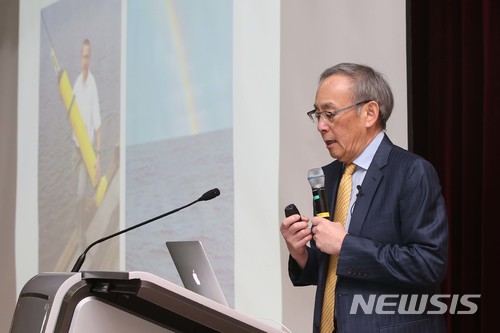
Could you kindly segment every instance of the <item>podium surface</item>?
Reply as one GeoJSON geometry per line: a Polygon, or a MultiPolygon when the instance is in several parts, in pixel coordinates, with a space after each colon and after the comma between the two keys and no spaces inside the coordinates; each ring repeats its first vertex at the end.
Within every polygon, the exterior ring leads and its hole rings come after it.
{"type": "Polygon", "coordinates": [[[282,331],[247,316],[150,273],[142,272],[100,272],[59,273],[43,273],[36,276],[26,283],[19,296],[11,326],[10,333],[49,332],[91,332],[95,333],[106,332],[149,332],[153,333],[178,332],[200,333],[225,332],[230,333],[243,332],[254,333],[261,332],[278,333],[282,331]]]}

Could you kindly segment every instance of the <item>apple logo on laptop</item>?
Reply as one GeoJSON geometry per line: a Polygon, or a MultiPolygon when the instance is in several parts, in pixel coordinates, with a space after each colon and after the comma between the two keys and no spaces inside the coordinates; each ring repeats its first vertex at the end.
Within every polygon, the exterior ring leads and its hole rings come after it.
{"type": "Polygon", "coordinates": [[[194,280],[197,285],[201,285],[201,282],[198,277],[197,274],[193,268],[192,275],[194,280]]]}

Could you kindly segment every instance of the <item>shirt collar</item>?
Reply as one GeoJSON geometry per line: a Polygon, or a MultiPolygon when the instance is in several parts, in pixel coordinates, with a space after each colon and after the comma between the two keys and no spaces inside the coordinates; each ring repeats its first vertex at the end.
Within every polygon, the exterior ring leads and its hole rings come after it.
{"type": "Polygon", "coordinates": [[[379,146],[383,139],[384,135],[384,131],[380,131],[357,158],[353,161],[357,166],[357,168],[361,168],[365,170],[367,170],[370,165],[379,146]]]}

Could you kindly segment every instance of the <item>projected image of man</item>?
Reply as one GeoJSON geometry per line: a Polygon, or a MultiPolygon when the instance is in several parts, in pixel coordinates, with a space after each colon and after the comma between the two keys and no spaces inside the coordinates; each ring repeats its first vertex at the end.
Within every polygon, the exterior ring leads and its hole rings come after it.
{"type": "Polygon", "coordinates": [[[73,139],[75,144],[74,155],[74,160],[76,180],[77,220],[80,236],[80,240],[84,241],[83,235],[88,223],[88,218],[89,214],[95,207],[95,200],[93,197],[95,193],[92,183],[97,183],[101,176],[101,165],[100,158],[102,137],[101,130],[101,119],[99,98],[98,91],[95,79],[90,70],[91,56],[91,42],[86,38],[83,42],[81,50],[81,71],[76,80],[73,89],[75,97],[86,132],[94,149],[96,159],[94,167],[95,171],[93,180],[90,179],[89,173],[86,169],[82,156],[78,141],[73,133],[73,139]]]}

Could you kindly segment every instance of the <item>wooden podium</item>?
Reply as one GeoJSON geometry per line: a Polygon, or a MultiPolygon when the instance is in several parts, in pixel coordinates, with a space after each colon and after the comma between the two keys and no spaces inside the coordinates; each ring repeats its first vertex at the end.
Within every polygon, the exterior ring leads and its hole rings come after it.
{"type": "Polygon", "coordinates": [[[277,333],[281,331],[231,309],[152,274],[143,272],[97,272],[60,273],[43,273],[36,276],[26,283],[19,296],[11,326],[10,333],[51,332],[70,332],[74,333],[87,332],[98,333],[111,332],[130,333],[135,332],[148,333],[183,332],[210,333],[214,332],[241,333],[267,332],[277,333]]]}

